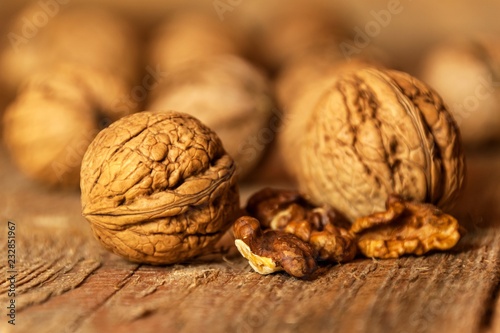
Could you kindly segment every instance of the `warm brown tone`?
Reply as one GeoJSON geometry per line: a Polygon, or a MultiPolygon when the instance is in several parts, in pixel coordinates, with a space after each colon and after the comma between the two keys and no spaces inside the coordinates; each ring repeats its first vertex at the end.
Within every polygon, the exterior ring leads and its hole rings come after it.
{"type": "Polygon", "coordinates": [[[379,211],[383,211],[385,202],[390,193],[396,193],[407,199],[432,203],[440,207],[445,207],[453,203],[462,188],[465,166],[457,126],[439,96],[423,83],[404,73],[390,70],[385,71],[367,67],[339,77],[325,92],[317,104],[310,105],[310,114],[306,121],[298,117],[292,117],[287,125],[293,131],[285,129],[287,137],[284,142],[286,165],[291,167],[302,191],[318,204],[325,203],[337,208],[351,220],[379,211]]]}
{"type": "Polygon", "coordinates": [[[31,178],[48,185],[78,189],[79,182],[80,164],[87,147],[98,132],[110,123],[135,110],[132,109],[117,109],[116,104],[128,94],[130,87],[112,73],[85,66],[66,63],[49,68],[33,76],[21,89],[16,99],[7,109],[3,119],[3,139],[14,161],[23,172],[31,178]]]}
{"type": "Polygon", "coordinates": [[[241,216],[233,225],[233,231],[236,245],[241,254],[248,260],[251,267],[260,274],[267,274],[282,270],[293,276],[300,278],[308,278],[317,268],[315,257],[315,250],[310,244],[293,234],[282,231],[269,229],[262,232],[260,222],[256,219],[249,216],[241,216]]]}
{"type": "Polygon", "coordinates": [[[346,219],[329,207],[316,207],[310,203],[296,191],[266,188],[250,196],[246,209],[249,214],[257,219],[265,229],[283,231],[296,236],[311,245],[315,251],[314,258],[320,261],[343,262],[352,260],[356,253],[356,245],[353,234],[348,231],[348,223],[346,219]]]}
{"type": "Polygon", "coordinates": [[[453,40],[446,40],[436,46],[426,54],[422,60],[420,78],[435,89],[442,96],[458,123],[464,143],[474,145],[484,144],[490,141],[500,141],[500,39],[497,34],[493,36],[476,36],[468,39],[464,38],[453,40]]]}
{"type": "Polygon", "coordinates": [[[200,254],[221,237],[234,220],[239,210],[239,197],[236,181],[234,162],[224,149],[216,134],[196,119],[186,114],[174,112],[141,112],[121,119],[99,133],[86,152],[82,162],[81,181],[83,214],[89,222],[95,235],[106,248],[132,261],[157,264],[168,264],[182,262],[200,254]]]}
{"type": "MultiPolygon", "coordinates": [[[[468,156],[468,187],[453,213],[468,228],[468,232],[455,248],[449,252],[432,253],[424,257],[407,256],[397,259],[376,260],[362,259],[326,268],[314,281],[305,281],[280,273],[263,276],[255,273],[237,252],[185,265],[154,266],[131,263],[105,250],[93,237],[81,213],[80,198],[77,193],[57,192],[34,186],[20,175],[9,161],[4,150],[0,147],[0,218],[3,222],[0,234],[0,244],[6,244],[6,219],[13,219],[16,223],[18,285],[16,298],[17,318],[15,328],[8,325],[5,318],[0,321],[0,330],[21,333],[49,333],[65,331],[79,333],[102,332],[204,332],[208,327],[215,332],[338,332],[363,333],[412,332],[438,333],[447,332],[476,333],[500,333],[500,302],[498,298],[498,288],[500,277],[500,207],[497,203],[500,199],[500,151],[468,156]]],[[[0,283],[0,304],[7,307],[7,283],[0,283]]],[[[244,201],[256,188],[242,188],[242,197],[244,201]]],[[[8,278],[4,261],[1,271],[8,278]]]]}
{"type": "Polygon", "coordinates": [[[140,49],[137,34],[132,25],[115,12],[87,3],[77,3],[61,1],[61,5],[54,3],[48,5],[52,10],[57,9],[57,13],[48,15],[47,10],[39,2],[34,2],[21,11],[12,21],[8,31],[17,35],[16,41],[4,49],[0,54],[0,68],[2,72],[2,79],[11,88],[15,88],[33,73],[53,66],[61,62],[69,62],[104,70],[110,70],[117,76],[126,80],[133,80],[137,75],[137,67],[140,49]],[[45,25],[39,25],[44,16],[47,18],[45,25]]]}
{"type": "Polygon", "coordinates": [[[276,130],[277,124],[270,121],[272,113],[276,111],[271,97],[272,93],[270,85],[265,75],[245,59],[235,56],[226,55],[209,57],[202,60],[190,62],[183,67],[179,67],[162,80],[160,85],[154,90],[147,108],[151,110],[167,110],[172,109],[187,113],[199,119],[217,133],[223,143],[226,150],[234,159],[237,165],[239,176],[244,177],[255,167],[265,151],[266,146],[270,143],[268,136],[262,135],[264,131],[276,130]]]}
{"type": "Polygon", "coordinates": [[[147,55],[147,61],[152,66],[159,66],[163,71],[167,72],[176,71],[177,68],[188,62],[202,60],[207,57],[225,54],[231,54],[236,55],[241,52],[242,46],[238,45],[238,42],[243,42],[244,38],[236,39],[234,35],[236,32],[227,28],[212,12],[208,13],[193,11],[181,11],[164,20],[151,34],[151,41],[148,46],[147,55]]]}
{"type": "Polygon", "coordinates": [[[457,220],[450,215],[444,213],[432,205],[413,202],[405,202],[400,197],[392,195],[387,199],[385,212],[375,213],[366,217],[358,218],[352,226],[351,231],[356,234],[356,241],[361,252],[367,257],[382,258],[397,258],[405,254],[421,255],[433,250],[448,250],[455,246],[460,238],[460,227],[457,220]]]}

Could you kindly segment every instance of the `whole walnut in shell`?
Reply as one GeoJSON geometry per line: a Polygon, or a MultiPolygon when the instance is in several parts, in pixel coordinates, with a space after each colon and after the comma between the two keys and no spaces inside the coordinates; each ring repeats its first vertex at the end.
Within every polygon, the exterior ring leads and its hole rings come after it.
{"type": "Polygon", "coordinates": [[[443,103],[442,99],[429,87],[407,74],[401,72],[364,67],[339,76],[314,104],[310,105],[309,115],[305,121],[300,117],[292,117],[285,127],[283,145],[287,166],[291,167],[301,189],[316,203],[325,203],[337,208],[351,220],[384,210],[386,198],[394,192],[409,200],[432,203],[442,208],[452,204],[463,185],[465,164],[457,125],[443,103]]]}
{"type": "Polygon", "coordinates": [[[224,55],[207,58],[203,60],[191,62],[179,68],[164,79],[154,91],[147,106],[148,110],[168,110],[173,109],[193,115],[215,131],[222,141],[228,153],[234,158],[237,165],[239,175],[244,176],[249,173],[262,156],[269,141],[261,140],[259,136],[261,129],[268,128],[274,105],[271,96],[271,88],[267,79],[259,70],[240,57],[224,55]]]}
{"type": "Polygon", "coordinates": [[[132,261],[156,264],[168,264],[182,262],[202,253],[219,239],[230,226],[239,211],[239,198],[233,160],[225,151],[216,134],[196,119],[185,113],[166,112],[142,112],[122,118],[99,133],[88,149],[82,162],[81,183],[83,215],[89,221],[94,234],[107,249],[132,261]]]}
{"type": "Polygon", "coordinates": [[[118,99],[126,95],[130,90],[129,86],[111,73],[80,65],[62,64],[33,75],[21,88],[18,96],[7,109],[3,117],[3,139],[12,159],[22,172],[31,178],[47,185],[74,188],[78,188],[79,180],[80,164],[87,147],[99,130],[126,114],[114,108],[118,99]]]}

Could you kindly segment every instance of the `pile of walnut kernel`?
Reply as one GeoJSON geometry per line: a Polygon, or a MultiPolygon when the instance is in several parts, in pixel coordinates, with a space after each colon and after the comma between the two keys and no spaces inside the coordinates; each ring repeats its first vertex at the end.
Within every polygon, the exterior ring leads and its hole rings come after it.
{"type": "Polygon", "coordinates": [[[461,229],[456,219],[429,204],[405,201],[396,195],[391,195],[386,201],[386,211],[373,214],[356,219],[352,225],[338,212],[327,206],[315,207],[295,190],[282,190],[267,188],[256,193],[249,198],[246,208],[246,215],[239,218],[232,226],[236,245],[241,254],[248,260],[251,267],[260,274],[267,274],[283,270],[294,277],[307,278],[314,274],[320,262],[339,263],[353,260],[359,250],[365,257],[382,258],[397,258],[405,254],[421,255],[433,250],[446,250],[456,245],[460,238],[461,229]]]}

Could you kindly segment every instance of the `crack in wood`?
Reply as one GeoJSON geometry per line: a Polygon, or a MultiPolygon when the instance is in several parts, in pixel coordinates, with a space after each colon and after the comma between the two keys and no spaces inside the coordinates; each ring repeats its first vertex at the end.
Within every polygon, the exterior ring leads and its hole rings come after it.
{"type": "Polygon", "coordinates": [[[87,320],[91,318],[93,314],[97,312],[101,308],[129,283],[136,272],[142,265],[140,264],[135,267],[121,280],[118,283],[113,291],[99,303],[96,304],[89,312],[82,316],[81,316],[76,320],[68,327],[67,332],[76,332],[85,322],[87,320]]]}

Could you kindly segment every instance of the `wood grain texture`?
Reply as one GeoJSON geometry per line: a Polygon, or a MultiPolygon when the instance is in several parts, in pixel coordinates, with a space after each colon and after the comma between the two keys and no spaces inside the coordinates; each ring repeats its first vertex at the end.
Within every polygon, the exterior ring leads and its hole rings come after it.
{"type": "MultiPolygon", "coordinates": [[[[0,332],[274,332],[466,332],[500,332],[500,301],[498,297],[500,273],[499,257],[500,253],[500,152],[485,152],[468,157],[469,178],[466,192],[454,213],[467,226],[468,234],[452,252],[435,253],[422,257],[405,257],[395,260],[358,259],[347,264],[325,267],[319,277],[312,281],[302,281],[280,273],[267,276],[257,275],[234,251],[199,259],[187,264],[160,267],[130,263],[104,250],[92,236],[86,221],[81,217],[79,193],[48,190],[33,184],[18,173],[8,160],[4,151],[0,149],[0,203],[0,242],[5,250],[8,218],[16,222],[17,262],[17,306],[16,327],[8,325],[4,309],[0,321],[0,332]]],[[[0,282],[0,305],[3,310],[7,304],[8,282],[3,278],[0,282]]],[[[0,259],[1,277],[7,276],[6,257],[0,259]]],[[[247,197],[250,191],[244,190],[243,197],[247,197]]]]}

